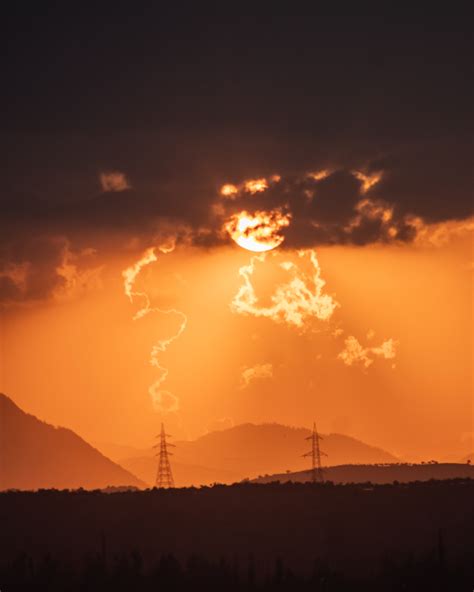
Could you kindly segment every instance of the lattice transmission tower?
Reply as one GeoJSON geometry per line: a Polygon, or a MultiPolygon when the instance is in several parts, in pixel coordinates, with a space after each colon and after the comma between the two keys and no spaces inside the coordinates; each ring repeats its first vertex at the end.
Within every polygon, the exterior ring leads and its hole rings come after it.
{"type": "Polygon", "coordinates": [[[324,475],[323,470],[321,464],[321,456],[327,456],[327,454],[321,450],[320,445],[320,441],[324,438],[318,434],[316,426],[314,422],[312,434],[305,440],[311,440],[312,447],[310,451],[302,455],[304,457],[311,457],[312,461],[312,482],[324,482],[324,475]]]}
{"type": "Polygon", "coordinates": [[[167,438],[171,437],[165,433],[163,422],[161,425],[161,432],[158,437],[160,442],[153,447],[159,449],[158,453],[156,454],[159,458],[156,482],[156,488],[174,488],[174,482],[169,457],[173,454],[167,450],[171,446],[175,446],[167,442],[167,438]]]}

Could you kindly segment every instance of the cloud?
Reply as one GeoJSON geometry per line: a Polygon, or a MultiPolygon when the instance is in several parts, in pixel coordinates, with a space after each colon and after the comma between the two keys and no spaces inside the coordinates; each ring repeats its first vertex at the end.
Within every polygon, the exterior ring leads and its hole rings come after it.
{"type": "Polygon", "coordinates": [[[100,287],[100,275],[102,267],[96,263],[94,249],[73,250],[69,241],[64,237],[53,236],[33,238],[13,241],[0,247],[0,302],[7,304],[21,303],[44,300],[49,298],[63,299],[92,288],[100,287]]]}
{"type": "MultiPolygon", "coordinates": [[[[52,189],[51,197],[42,190],[42,198],[31,189],[20,194],[5,190],[1,197],[0,252],[13,254],[9,259],[2,258],[0,273],[0,299],[18,300],[34,291],[27,289],[22,278],[26,271],[24,262],[29,261],[50,285],[44,291],[52,293],[58,280],[57,274],[48,272],[35,257],[18,261],[13,252],[19,239],[26,242],[52,240],[58,236],[66,237],[77,249],[92,246],[100,250],[105,259],[107,249],[115,254],[133,244],[136,252],[157,244],[163,232],[176,235],[176,245],[187,244],[206,249],[228,243],[233,239],[222,228],[230,228],[245,210],[250,221],[256,212],[280,212],[290,223],[278,230],[279,249],[311,249],[321,245],[354,245],[411,243],[435,248],[458,236],[474,232],[467,157],[461,153],[455,160],[452,147],[441,152],[444,166],[432,167],[441,158],[432,147],[398,146],[384,156],[365,148],[358,157],[353,155],[331,159],[316,155],[313,163],[303,149],[306,145],[304,140],[290,152],[259,144],[269,152],[258,160],[254,152],[252,166],[221,158],[212,174],[199,173],[191,167],[183,167],[159,180],[145,169],[133,171],[139,182],[132,187],[124,173],[112,169],[101,174],[102,192],[96,195],[84,193],[66,198],[52,189]],[[227,169],[235,172],[227,175],[222,172],[227,169]]],[[[328,146],[328,154],[336,149],[328,146]]]]}
{"type": "Polygon", "coordinates": [[[104,192],[119,192],[132,188],[128,181],[125,174],[121,172],[117,171],[110,171],[108,172],[102,172],[99,177],[101,186],[104,192]]]}
{"type": "MultiPolygon", "coordinates": [[[[179,338],[186,328],[188,320],[186,315],[181,311],[174,308],[163,309],[156,307],[151,307],[150,299],[147,292],[135,290],[135,282],[142,269],[158,260],[154,246],[145,251],[135,263],[123,270],[122,275],[125,296],[133,303],[136,299],[140,299],[141,307],[134,313],[133,320],[139,320],[151,313],[158,313],[162,315],[171,315],[180,319],[176,331],[165,338],[158,339],[152,347],[150,355],[150,364],[159,371],[159,377],[148,389],[155,409],[163,413],[178,410],[179,406],[178,398],[172,392],[160,390],[161,386],[166,380],[169,373],[168,369],[160,364],[159,358],[161,353],[165,352],[174,341],[179,338]]],[[[163,255],[172,252],[175,247],[175,237],[168,237],[157,247],[163,255]]]]}
{"type": "Polygon", "coordinates": [[[382,176],[382,172],[365,173],[361,171],[353,171],[353,175],[361,182],[361,193],[364,194],[368,192],[371,188],[381,180],[382,176]]]}
{"type": "Polygon", "coordinates": [[[262,178],[255,180],[244,181],[239,184],[225,184],[221,190],[230,195],[232,199],[218,200],[213,212],[223,221],[224,228],[228,228],[230,221],[238,219],[244,211],[248,218],[260,211],[283,211],[291,222],[280,232],[283,248],[307,248],[319,245],[346,244],[362,245],[378,242],[404,242],[413,240],[416,236],[418,226],[412,222],[415,218],[397,208],[395,204],[382,198],[373,196],[373,191],[383,178],[383,172],[365,172],[340,169],[332,170],[324,169],[320,171],[288,175],[275,175],[268,179],[262,178]],[[249,185],[255,189],[249,191],[249,185]]]}
{"type": "Polygon", "coordinates": [[[271,304],[267,306],[261,306],[252,281],[258,263],[264,263],[267,257],[277,257],[276,253],[263,254],[252,257],[249,264],[241,267],[239,272],[244,282],[231,302],[231,309],[237,313],[257,317],[268,318],[278,323],[286,323],[302,329],[306,320],[315,319],[328,321],[339,304],[330,295],[323,292],[325,281],[321,278],[319,264],[314,250],[302,251],[297,254],[299,260],[307,259],[310,271],[306,272],[301,264],[296,265],[293,261],[285,260],[279,263],[279,268],[288,273],[289,280],[278,285],[271,297],[271,304]]]}
{"type": "Polygon", "coordinates": [[[173,413],[179,411],[180,406],[179,403],[179,398],[174,394],[168,391],[160,390],[154,390],[153,385],[150,388],[150,395],[152,400],[153,408],[157,413],[164,414],[173,413]]]}
{"type": "Polygon", "coordinates": [[[104,266],[84,266],[86,259],[97,254],[94,249],[85,249],[79,253],[75,253],[69,249],[65,249],[62,263],[56,269],[58,275],[64,279],[64,283],[53,293],[57,300],[62,300],[77,296],[89,290],[98,289],[102,288],[102,281],[101,274],[104,266]]]}
{"type": "MultiPolygon", "coordinates": [[[[182,237],[205,249],[230,240],[219,232],[225,219],[244,209],[268,211],[288,206],[292,219],[281,248],[313,248],[323,244],[364,244],[415,240],[420,230],[408,217],[419,218],[426,225],[466,220],[472,213],[472,137],[465,123],[472,108],[465,73],[469,58],[466,36],[425,25],[404,31],[407,51],[399,52],[399,29],[381,31],[378,19],[364,16],[361,26],[348,25],[328,33],[338,21],[300,17],[289,28],[286,16],[276,26],[289,35],[289,43],[280,43],[281,34],[271,35],[265,44],[258,27],[247,32],[248,52],[244,57],[232,44],[240,45],[242,22],[209,28],[217,43],[208,44],[200,26],[182,42],[190,51],[203,50],[199,64],[191,65],[184,59],[177,70],[174,52],[143,52],[139,43],[116,43],[104,29],[85,50],[89,68],[63,68],[58,60],[51,80],[41,74],[47,48],[61,29],[50,22],[51,32],[34,45],[39,51],[18,54],[5,73],[4,145],[8,148],[2,173],[0,243],[47,236],[66,236],[75,245],[86,236],[94,247],[107,236],[115,253],[138,236],[141,249],[153,245],[152,236],[164,222],[189,229],[182,237]],[[102,77],[119,63],[133,63],[132,55],[146,61],[151,67],[122,69],[120,76],[102,77]],[[227,69],[244,72],[248,84],[220,83],[217,74],[227,69]],[[367,53],[387,57],[387,68],[381,68],[377,61],[365,59],[367,53]],[[159,71],[159,85],[148,75],[137,83],[137,74],[159,71]],[[91,71],[105,84],[87,86],[91,71]],[[389,221],[376,213],[383,210],[393,212],[389,221]],[[24,91],[23,84],[29,84],[30,101],[24,91]],[[226,216],[215,215],[217,204],[226,216]],[[208,49],[220,46],[219,56],[208,49]],[[80,95],[86,85],[89,96],[80,95]],[[195,77],[203,84],[189,83],[195,77]]],[[[13,260],[3,269],[2,288],[11,295],[21,290],[21,270],[13,260]]],[[[170,27],[163,21],[160,35],[151,35],[151,44],[174,39],[182,24],[179,19],[170,27]]]]}
{"type": "Polygon", "coordinates": [[[273,367],[271,363],[265,363],[263,364],[257,364],[251,367],[247,367],[242,370],[241,377],[241,389],[246,388],[254,380],[258,379],[273,378],[273,367]]]}
{"type": "Polygon", "coordinates": [[[456,220],[427,224],[420,218],[415,217],[411,219],[411,223],[416,229],[416,236],[414,241],[416,245],[423,246],[440,247],[447,244],[456,238],[468,236],[474,234],[474,217],[463,220],[456,220]]]}
{"type": "Polygon", "coordinates": [[[338,354],[338,358],[342,360],[345,365],[352,366],[360,366],[367,370],[371,366],[377,357],[388,360],[394,359],[396,355],[397,342],[390,338],[383,342],[380,346],[374,347],[363,347],[355,336],[350,336],[345,339],[345,348],[338,354]]]}
{"type": "Polygon", "coordinates": [[[219,193],[221,197],[233,200],[237,198],[242,193],[251,196],[266,191],[269,187],[271,185],[279,182],[281,178],[280,175],[273,175],[268,178],[264,177],[253,179],[248,179],[242,182],[238,186],[231,183],[227,183],[222,186],[219,193]]]}
{"type": "Polygon", "coordinates": [[[395,204],[400,212],[417,216],[430,223],[465,219],[473,215],[472,190],[472,151],[460,149],[460,142],[446,139],[441,147],[436,142],[420,141],[411,146],[401,146],[386,155],[372,160],[369,166],[371,172],[382,172],[382,178],[370,191],[371,197],[395,204]]]}
{"type": "MultiPolygon", "coordinates": [[[[468,185],[466,162],[453,163],[447,155],[443,156],[451,178],[448,186],[448,172],[441,167],[434,168],[426,156],[408,148],[404,154],[372,159],[363,154],[359,163],[353,158],[341,159],[332,163],[315,158],[313,165],[286,165],[270,151],[267,159],[280,165],[271,174],[223,178],[222,184],[199,176],[192,170],[180,169],[179,179],[162,181],[146,178],[133,188],[124,174],[118,171],[102,173],[104,191],[98,195],[82,195],[70,201],[60,198],[41,200],[34,193],[22,195],[20,199],[6,193],[1,197],[3,214],[0,224],[0,235],[3,243],[16,234],[53,234],[66,236],[73,240],[86,234],[96,240],[114,234],[118,244],[138,235],[145,246],[150,246],[154,235],[164,225],[178,230],[178,242],[188,242],[206,248],[228,242],[230,238],[221,228],[245,209],[251,216],[258,211],[280,211],[291,217],[291,222],[283,231],[283,248],[312,248],[321,245],[388,243],[412,242],[422,235],[425,227],[440,223],[463,222],[473,214],[468,185]]],[[[217,170],[216,177],[224,176],[217,170]]]]}

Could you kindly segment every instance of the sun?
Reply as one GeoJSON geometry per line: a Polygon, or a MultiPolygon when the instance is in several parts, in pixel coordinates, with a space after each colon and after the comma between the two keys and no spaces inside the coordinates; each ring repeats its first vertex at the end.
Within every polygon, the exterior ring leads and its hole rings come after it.
{"type": "Polygon", "coordinates": [[[245,210],[233,215],[224,225],[224,228],[235,242],[241,247],[250,251],[257,252],[265,252],[274,249],[283,243],[284,237],[280,232],[283,228],[288,226],[290,222],[290,215],[282,213],[281,209],[276,209],[268,211],[257,211],[251,214],[245,210]]]}

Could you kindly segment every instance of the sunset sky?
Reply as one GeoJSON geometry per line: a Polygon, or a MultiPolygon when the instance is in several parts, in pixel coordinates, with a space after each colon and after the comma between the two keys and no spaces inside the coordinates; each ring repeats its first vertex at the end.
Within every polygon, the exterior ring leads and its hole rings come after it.
{"type": "Polygon", "coordinates": [[[413,460],[461,458],[473,450],[473,249],[471,99],[468,87],[469,44],[452,17],[384,24],[375,16],[356,17],[253,15],[249,18],[157,11],[131,15],[119,9],[103,18],[84,14],[10,14],[6,39],[12,58],[4,68],[0,115],[3,131],[0,236],[0,389],[24,409],[51,423],[69,427],[90,441],[150,447],[162,420],[175,438],[194,438],[211,430],[248,422],[271,422],[310,427],[315,419],[322,433],[341,432],[413,460]]]}

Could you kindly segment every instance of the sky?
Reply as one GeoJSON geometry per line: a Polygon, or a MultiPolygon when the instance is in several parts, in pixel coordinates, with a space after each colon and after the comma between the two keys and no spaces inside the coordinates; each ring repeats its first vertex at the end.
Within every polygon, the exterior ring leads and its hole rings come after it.
{"type": "Polygon", "coordinates": [[[49,10],[45,6],[33,13],[11,8],[4,21],[7,50],[0,114],[4,168],[0,198],[0,388],[25,409],[50,422],[70,427],[90,440],[148,447],[163,420],[177,438],[194,438],[207,431],[248,421],[310,426],[315,418],[322,432],[342,432],[415,460],[467,455],[473,449],[472,234],[472,90],[469,86],[470,38],[461,15],[400,16],[268,13],[203,15],[188,9],[98,12],[49,10]]]}

